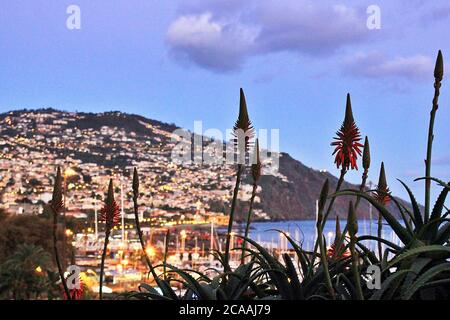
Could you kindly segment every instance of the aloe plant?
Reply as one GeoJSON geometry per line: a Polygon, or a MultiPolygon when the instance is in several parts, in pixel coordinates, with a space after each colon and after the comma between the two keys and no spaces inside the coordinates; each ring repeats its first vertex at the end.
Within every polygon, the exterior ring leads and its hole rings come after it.
{"type": "MultiPolygon", "coordinates": [[[[450,188],[450,184],[430,176],[431,162],[431,144],[440,85],[443,75],[442,55],[439,51],[435,71],[435,94],[431,113],[425,177],[415,180],[425,180],[426,198],[429,198],[429,189],[432,181],[436,182],[442,189],[431,211],[426,208],[423,213],[408,185],[399,180],[409,195],[411,208],[406,207],[390,194],[383,162],[380,169],[379,182],[376,190],[366,190],[370,161],[369,141],[366,136],[362,161],[364,169],[360,186],[357,190],[340,190],[347,170],[357,168],[357,156],[361,154],[359,141],[360,137],[359,130],[354,123],[349,94],[347,98],[346,116],[335,143],[336,164],[341,167],[341,175],[334,193],[329,195],[329,181],[325,180],[319,199],[319,208],[316,225],[318,235],[312,252],[308,252],[285,232],[278,230],[288,241],[292,249],[290,253],[284,253],[277,257],[248,236],[252,205],[248,214],[245,235],[240,237],[248,245],[234,250],[242,250],[242,257],[249,257],[248,264],[241,260],[241,265],[235,270],[229,269],[229,237],[233,224],[235,207],[243,166],[238,166],[236,185],[234,191],[225,252],[213,252],[225,271],[210,269],[216,276],[210,277],[195,270],[182,270],[168,264],[164,257],[162,274],[154,276],[160,291],[146,284],[141,285],[138,292],[127,293],[127,297],[138,299],[202,300],[277,299],[299,299],[303,300],[320,299],[372,299],[411,299],[450,298],[450,226],[449,211],[445,204],[450,188]],[[379,213],[379,219],[384,219],[401,241],[400,246],[382,238],[380,228],[377,236],[358,234],[357,209],[361,200],[367,200],[379,213]],[[341,232],[339,218],[336,216],[336,237],[329,250],[323,235],[323,229],[332,209],[335,197],[344,196],[356,196],[355,206],[350,201],[347,224],[341,232]],[[380,289],[374,292],[364,286],[364,271],[373,264],[381,267],[382,284],[380,289]],[[387,246],[386,252],[376,254],[363,244],[367,239],[387,246]],[[171,286],[172,282],[180,283],[187,289],[183,297],[174,292],[171,286]],[[400,213],[402,222],[385,205],[391,200],[400,213]]],[[[251,128],[242,91],[240,114],[237,124],[244,128],[251,128]]],[[[253,198],[257,179],[254,179],[253,198]]]]}
{"type": "Polygon", "coordinates": [[[389,194],[383,165],[380,171],[380,178],[378,187],[374,197],[367,192],[359,190],[344,190],[332,196],[355,195],[368,201],[378,210],[380,217],[384,218],[404,245],[400,246],[381,238],[380,232],[377,237],[369,236],[359,237],[359,241],[368,240],[374,240],[389,246],[386,250],[394,255],[393,259],[389,261],[387,252],[384,256],[380,253],[378,262],[382,268],[384,279],[382,289],[373,295],[371,299],[393,298],[409,299],[413,298],[448,297],[450,266],[450,251],[448,245],[450,237],[450,223],[448,218],[449,212],[444,205],[450,190],[450,183],[446,183],[436,178],[430,177],[431,167],[431,152],[434,135],[433,130],[438,103],[439,91],[443,74],[443,62],[441,50],[439,51],[435,68],[435,89],[429,127],[426,166],[426,176],[415,180],[425,180],[425,207],[423,213],[411,189],[403,181],[399,180],[408,194],[411,204],[411,210],[405,206],[389,194]],[[432,181],[436,182],[442,189],[430,213],[430,186],[432,181]],[[394,213],[389,211],[384,205],[387,199],[392,200],[400,213],[403,224],[397,220],[394,213]],[[395,272],[390,271],[392,267],[396,268],[395,272]]]}
{"type": "Polygon", "coordinates": [[[249,233],[253,207],[254,202],[256,195],[258,185],[258,181],[261,176],[262,163],[261,162],[260,157],[259,142],[257,138],[254,153],[254,159],[252,160],[251,171],[253,180],[252,193],[250,200],[245,229],[244,238],[242,245],[242,249],[241,262],[243,265],[245,258],[246,238],[248,238],[249,233]]]}
{"type": "Polygon", "coordinates": [[[67,296],[70,301],[71,297],[66,281],[61,261],[57,244],[57,236],[58,214],[63,211],[62,188],[62,177],[60,168],[58,166],[53,189],[52,198],[48,207],[49,207],[53,214],[53,226],[52,230],[54,255],[56,262],[60,279],[61,280],[65,295],[67,296]]]}
{"type": "Polygon", "coordinates": [[[241,178],[243,171],[244,171],[245,157],[254,134],[254,129],[249,118],[246,101],[243,89],[241,87],[240,92],[240,105],[238,118],[233,129],[233,133],[235,136],[235,144],[238,150],[238,162],[236,176],[236,181],[234,189],[229,218],[229,220],[226,237],[224,260],[224,266],[225,270],[230,271],[229,261],[230,249],[230,243],[234,220],[234,216],[237,202],[237,198],[240,186],[241,178]]]}

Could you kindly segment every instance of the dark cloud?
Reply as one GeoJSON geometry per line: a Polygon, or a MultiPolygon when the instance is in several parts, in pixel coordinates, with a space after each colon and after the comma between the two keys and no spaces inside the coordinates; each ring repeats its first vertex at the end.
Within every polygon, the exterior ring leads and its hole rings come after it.
{"type": "Polygon", "coordinates": [[[255,47],[254,42],[256,35],[256,31],[251,28],[237,24],[218,22],[213,20],[211,12],[197,15],[184,15],[180,17],[170,25],[167,34],[167,40],[170,46],[171,55],[180,60],[187,62],[192,62],[205,68],[221,72],[225,72],[239,69],[247,56],[251,55],[255,47]]]}
{"type": "Polygon", "coordinates": [[[370,36],[370,32],[365,25],[367,16],[365,10],[359,10],[341,5],[333,5],[323,2],[304,0],[264,1],[250,0],[242,2],[234,0],[229,1],[191,0],[183,4],[179,10],[179,14],[169,27],[166,38],[172,56],[180,60],[190,62],[207,69],[221,72],[239,70],[248,58],[252,56],[286,51],[309,55],[330,55],[344,47],[367,40],[370,36]]]}
{"type": "Polygon", "coordinates": [[[321,5],[317,2],[303,1],[286,1],[284,2],[271,2],[257,9],[261,31],[257,39],[262,51],[266,52],[283,51],[291,51],[315,55],[323,55],[332,54],[337,50],[348,45],[364,41],[369,35],[369,31],[366,26],[366,16],[364,11],[360,11],[341,5],[321,5]]]}

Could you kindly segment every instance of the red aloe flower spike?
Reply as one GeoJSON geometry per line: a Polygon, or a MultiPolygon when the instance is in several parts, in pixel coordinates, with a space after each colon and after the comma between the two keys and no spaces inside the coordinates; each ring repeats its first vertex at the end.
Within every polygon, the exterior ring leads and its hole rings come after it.
{"type": "Polygon", "coordinates": [[[349,168],[358,170],[357,162],[357,156],[362,154],[361,148],[363,145],[359,142],[361,139],[361,134],[354,120],[351,105],[350,94],[347,94],[346,111],[344,121],[339,131],[336,132],[337,137],[332,138],[337,141],[335,141],[330,144],[335,147],[333,154],[335,157],[335,162],[338,169],[342,164],[342,167],[348,170],[349,168]]]}
{"type": "Polygon", "coordinates": [[[335,239],[328,250],[327,251],[327,256],[331,259],[338,259],[345,258],[349,256],[350,256],[350,252],[347,248],[345,251],[345,245],[343,241],[342,240],[340,248],[336,248],[341,238],[342,234],[340,226],[340,223],[339,216],[336,215],[335,239]],[[338,257],[337,254],[339,251],[340,255],[338,257]]]}
{"type": "Polygon", "coordinates": [[[120,222],[120,209],[114,198],[113,180],[111,178],[110,180],[107,195],[104,205],[100,212],[100,220],[105,221],[107,229],[110,229],[116,225],[120,222]]]}
{"type": "MultiPolygon", "coordinates": [[[[83,296],[84,292],[84,287],[85,287],[84,283],[80,277],[79,279],[79,283],[80,287],[78,288],[74,288],[69,290],[71,300],[81,300],[83,296]]],[[[64,300],[68,300],[68,298],[65,292],[63,296],[64,300]]],[[[67,279],[66,280],[67,282],[67,279]]]]}
{"type": "Polygon", "coordinates": [[[388,187],[385,173],[384,164],[382,161],[381,165],[379,179],[377,187],[377,189],[375,192],[374,198],[375,198],[377,202],[383,205],[387,205],[390,201],[390,191],[388,187]]]}

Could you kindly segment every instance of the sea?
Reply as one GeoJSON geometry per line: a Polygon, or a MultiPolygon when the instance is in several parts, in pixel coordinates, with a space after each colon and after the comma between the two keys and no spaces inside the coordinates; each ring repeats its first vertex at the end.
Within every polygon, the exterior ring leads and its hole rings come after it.
{"type": "MultiPolygon", "coordinates": [[[[285,242],[284,236],[280,234],[279,230],[289,233],[290,237],[300,243],[305,250],[312,250],[317,236],[315,222],[314,220],[292,220],[288,221],[266,222],[255,222],[251,224],[250,237],[259,243],[274,247],[285,246],[290,247],[289,243],[285,242]]],[[[358,223],[358,235],[371,235],[376,236],[378,227],[376,220],[360,220],[358,223]]],[[[326,223],[323,233],[328,247],[335,240],[335,230],[336,226],[334,220],[329,220],[326,223]]],[[[382,233],[382,238],[394,243],[400,245],[401,243],[397,236],[387,224],[383,222],[382,233]]],[[[373,250],[377,249],[377,241],[362,241],[367,247],[373,250]]],[[[340,220],[341,231],[346,226],[346,220],[340,220]]]]}

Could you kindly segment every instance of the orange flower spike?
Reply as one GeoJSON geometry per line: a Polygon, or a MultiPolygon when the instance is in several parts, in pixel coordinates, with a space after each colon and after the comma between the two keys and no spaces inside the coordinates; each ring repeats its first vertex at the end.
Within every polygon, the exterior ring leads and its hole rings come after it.
{"type": "Polygon", "coordinates": [[[335,141],[330,144],[335,147],[333,154],[335,157],[335,162],[338,168],[341,166],[346,169],[358,169],[357,163],[357,159],[362,153],[361,148],[364,146],[359,142],[361,139],[361,135],[359,130],[355,123],[352,111],[350,96],[350,94],[347,94],[346,111],[344,120],[339,131],[336,132],[337,137],[333,137],[335,141]]]}

